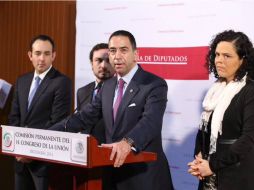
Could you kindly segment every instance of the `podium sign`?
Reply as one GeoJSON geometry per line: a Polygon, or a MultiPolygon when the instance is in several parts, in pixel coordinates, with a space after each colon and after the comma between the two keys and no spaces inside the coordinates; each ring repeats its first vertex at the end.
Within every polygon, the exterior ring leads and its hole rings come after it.
{"type": "Polygon", "coordinates": [[[73,133],[52,131],[48,130],[37,129],[27,128],[8,126],[2,125],[2,152],[6,154],[13,155],[19,155],[51,161],[53,161],[75,165],[87,166],[87,137],[90,135],[73,133]]]}
{"type": "MultiPolygon", "coordinates": [[[[98,146],[98,143],[96,139],[90,135],[75,133],[59,132],[55,131],[27,128],[7,126],[2,125],[0,128],[0,154],[12,156],[21,156],[23,157],[41,161],[55,163],[51,168],[49,178],[50,190],[102,190],[102,186],[103,166],[113,166],[114,160],[109,160],[112,149],[98,146]],[[60,179],[66,179],[64,180],[58,180],[60,179]]],[[[137,154],[131,151],[125,160],[125,164],[129,164],[141,162],[149,162],[157,160],[157,154],[150,152],[140,152],[137,154]]]]}

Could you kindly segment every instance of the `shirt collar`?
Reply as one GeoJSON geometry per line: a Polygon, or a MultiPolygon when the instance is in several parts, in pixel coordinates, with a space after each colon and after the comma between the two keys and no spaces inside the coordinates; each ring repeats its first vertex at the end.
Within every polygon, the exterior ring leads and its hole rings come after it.
{"type": "MultiPolygon", "coordinates": [[[[94,89],[96,89],[99,83],[95,80],[95,84],[94,89]]],[[[103,84],[102,80],[100,83],[103,85],[103,84]]]]}
{"type": "Polygon", "coordinates": [[[126,76],[120,77],[121,76],[117,75],[117,82],[121,77],[127,85],[129,84],[134,75],[138,69],[138,65],[136,64],[130,71],[130,72],[125,75],[126,76]]]}
{"type": "Polygon", "coordinates": [[[37,74],[35,70],[34,75],[34,80],[35,78],[35,77],[39,76],[39,77],[42,81],[44,79],[46,75],[52,67],[52,64],[47,70],[40,74],[37,74]]]}

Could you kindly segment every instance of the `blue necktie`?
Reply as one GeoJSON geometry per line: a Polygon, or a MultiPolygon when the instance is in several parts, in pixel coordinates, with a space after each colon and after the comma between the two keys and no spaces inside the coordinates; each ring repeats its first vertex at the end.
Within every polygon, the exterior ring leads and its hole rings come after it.
{"type": "Polygon", "coordinates": [[[95,97],[99,92],[102,86],[102,82],[101,82],[97,84],[96,88],[95,88],[93,93],[92,102],[94,102],[95,98],[95,97]]]}
{"type": "Polygon", "coordinates": [[[35,81],[33,89],[32,89],[28,99],[28,110],[30,106],[34,96],[40,84],[40,80],[41,80],[39,76],[37,76],[36,78],[35,76],[35,81]]]}

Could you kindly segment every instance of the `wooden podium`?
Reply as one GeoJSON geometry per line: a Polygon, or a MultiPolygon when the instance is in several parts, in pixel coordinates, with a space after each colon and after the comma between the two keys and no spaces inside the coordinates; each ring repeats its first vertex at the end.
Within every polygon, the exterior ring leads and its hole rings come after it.
{"type": "MultiPolygon", "coordinates": [[[[114,161],[109,160],[111,151],[111,149],[98,146],[97,140],[93,137],[89,136],[87,140],[87,165],[78,165],[71,163],[62,162],[57,160],[52,160],[41,158],[28,156],[20,154],[10,154],[2,151],[3,140],[2,129],[0,126],[0,134],[1,138],[0,143],[0,153],[5,155],[12,156],[21,156],[26,157],[30,159],[42,161],[46,162],[51,163],[49,174],[50,185],[49,189],[52,190],[102,190],[102,183],[103,169],[104,167],[113,166],[114,161]]],[[[137,154],[131,152],[127,157],[124,164],[128,164],[140,162],[147,162],[156,161],[157,157],[157,153],[145,152],[141,152],[137,154]]]]}

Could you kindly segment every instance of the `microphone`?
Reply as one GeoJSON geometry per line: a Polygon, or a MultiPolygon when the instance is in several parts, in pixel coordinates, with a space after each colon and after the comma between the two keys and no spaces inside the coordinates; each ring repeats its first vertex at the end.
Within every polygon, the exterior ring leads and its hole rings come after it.
{"type": "MultiPolygon", "coordinates": [[[[74,110],[72,115],[71,113],[66,119],[64,123],[64,131],[67,132],[71,132],[67,129],[69,129],[68,122],[71,120],[73,120],[73,122],[79,122],[75,125],[78,126],[82,126],[83,123],[79,116],[80,114],[80,108],[81,110],[80,106],[87,100],[85,99],[84,99],[79,103],[79,107],[78,105],[74,110]],[[74,116],[76,115],[75,119],[73,119],[73,115],[74,116]]],[[[95,89],[93,90],[97,90],[95,96],[98,94],[103,84],[103,82],[99,82],[101,83],[98,83],[95,89]]],[[[92,97],[93,95],[92,101],[90,101],[90,104],[92,104],[94,100],[93,101],[94,97],[94,91],[93,92],[92,97]]],[[[81,129],[77,132],[81,132],[82,128],[81,129]]]]}
{"type": "Polygon", "coordinates": [[[68,132],[67,129],[67,125],[69,121],[69,120],[73,114],[72,114],[68,116],[64,123],[64,131],[67,132],[68,132]]]}
{"type": "Polygon", "coordinates": [[[83,124],[83,123],[79,116],[79,112],[77,108],[75,108],[73,113],[71,114],[61,121],[55,124],[49,128],[47,129],[50,130],[58,131],[69,132],[80,132],[82,128],[81,127],[79,131],[78,129],[74,127],[77,126],[82,126],[83,124]],[[72,122],[71,126],[68,126],[68,125],[70,121],[72,122]]]}
{"type": "MultiPolygon", "coordinates": [[[[76,106],[76,107],[73,112],[73,113],[68,116],[65,120],[64,125],[64,131],[67,132],[69,131],[67,131],[68,127],[69,126],[67,126],[69,121],[74,114],[79,112],[80,108],[79,110],[79,106],[76,106]]],[[[87,99],[83,99],[80,103],[79,105],[82,105],[85,101],[87,99]]]]}
{"type": "Polygon", "coordinates": [[[64,124],[64,131],[67,132],[71,132],[76,133],[81,132],[84,128],[81,126],[85,126],[85,125],[82,120],[80,116],[80,112],[78,112],[80,111],[76,112],[70,115],[65,119],[64,124]]]}
{"type": "MultiPolygon", "coordinates": [[[[80,126],[83,126],[84,124],[82,120],[81,119],[80,114],[80,110],[78,106],[74,109],[74,110],[72,114],[71,114],[65,119],[64,124],[64,131],[67,132],[81,132],[83,128],[81,127],[80,126]],[[72,127],[71,128],[72,130],[69,130],[70,126],[69,128],[68,124],[71,120],[72,124],[72,127]],[[79,130],[76,130],[78,129],[74,127],[76,126],[79,126],[79,130]]],[[[84,103],[85,99],[79,104],[82,105],[84,103]]]]}

